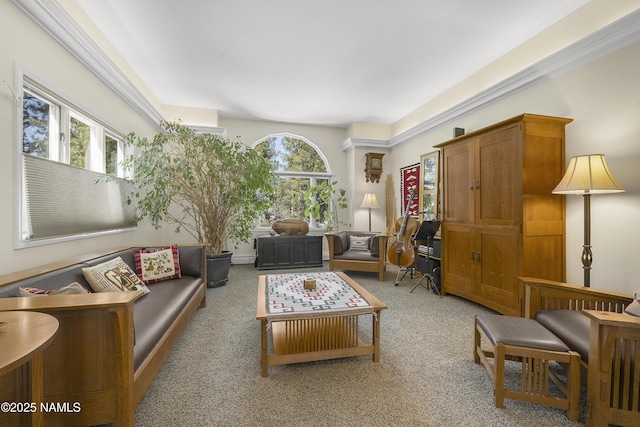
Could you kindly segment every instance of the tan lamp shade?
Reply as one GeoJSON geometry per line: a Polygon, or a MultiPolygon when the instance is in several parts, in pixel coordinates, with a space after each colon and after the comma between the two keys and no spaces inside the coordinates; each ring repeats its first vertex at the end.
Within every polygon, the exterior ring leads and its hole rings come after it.
{"type": "Polygon", "coordinates": [[[587,155],[572,157],[563,178],[552,192],[556,194],[574,194],[583,196],[584,206],[584,243],[581,257],[584,273],[584,287],[590,287],[590,273],[593,258],[591,240],[591,218],[590,207],[592,194],[615,193],[624,191],[606,165],[604,155],[600,154],[587,155]]]}
{"type": "Polygon", "coordinates": [[[588,193],[592,194],[624,192],[624,190],[610,171],[607,166],[604,155],[600,154],[587,155],[572,157],[563,178],[553,191],[554,194],[583,194],[588,193]]]}
{"type": "Polygon", "coordinates": [[[360,208],[379,208],[379,204],[375,193],[365,193],[363,201],[361,205],[360,204],[360,208]]]}
{"type": "Polygon", "coordinates": [[[360,204],[360,208],[368,208],[369,222],[369,232],[371,232],[371,212],[372,208],[379,208],[379,204],[375,193],[365,193],[363,201],[361,205],[360,204]]]}

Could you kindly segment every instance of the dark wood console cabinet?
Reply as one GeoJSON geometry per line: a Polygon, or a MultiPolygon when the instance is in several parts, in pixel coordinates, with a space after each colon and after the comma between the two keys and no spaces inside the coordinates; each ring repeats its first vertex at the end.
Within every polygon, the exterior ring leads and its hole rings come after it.
{"type": "Polygon", "coordinates": [[[256,239],[257,243],[257,261],[256,266],[259,270],[270,269],[302,268],[313,267],[322,267],[323,263],[322,256],[322,235],[298,235],[294,236],[261,236],[256,239]]]}

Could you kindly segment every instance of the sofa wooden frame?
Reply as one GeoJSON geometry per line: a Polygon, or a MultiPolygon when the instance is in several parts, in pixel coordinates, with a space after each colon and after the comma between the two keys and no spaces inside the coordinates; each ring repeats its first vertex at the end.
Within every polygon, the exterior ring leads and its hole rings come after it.
{"type": "MultiPolygon", "coordinates": [[[[339,270],[356,271],[373,272],[377,272],[379,277],[379,281],[384,281],[384,274],[386,270],[386,264],[387,244],[389,236],[381,234],[376,236],[378,237],[379,256],[369,261],[365,261],[360,259],[356,260],[334,258],[335,242],[335,237],[336,233],[324,233],[328,243],[329,261],[329,267],[330,271],[339,270]]],[[[373,233],[364,232],[361,234],[371,234],[373,233]]]]}
{"type": "Polygon", "coordinates": [[[640,318],[623,314],[624,308],[633,301],[633,296],[625,294],[534,278],[522,277],[524,305],[523,317],[534,319],[537,312],[544,309],[559,309],[582,310],[590,319],[590,344],[588,365],[582,362],[583,378],[586,377],[587,399],[585,423],[587,427],[607,426],[611,424],[626,426],[640,425],[640,318]]]}
{"type": "MultiPolygon", "coordinates": [[[[81,412],[73,414],[73,424],[90,425],[114,423],[118,426],[133,426],[135,408],[150,385],[191,318],[197,309],[206,306],[206,276],[202,275],[203,283],[201,290],[195,294],[139,368],[134,373],[134,302],[142,295],[142,291],[49,296],[45,298],[0,298],[0,311],[19,310],[44,312],[55,317],[59,320],[59,328],[55,339],[44,353],[44,401],[49,402],[82,402],[81,412]],[[62,376],[65,382],[55,381],[62,376]],[[80,347],[83,351],[73,351],[80,347]]],[[[26,279],[82,262],[119,252],[127,248],[119,248],[105,253],[88,255],[55,263],[0,277],[0,286],[26,279]]],[[[47,413],[46,425],[68,425],[69,414],[47,413]]],[[[23,381],[18,371],[0,378],[0,388],[12,381],[23,381]]],[[[202,266],[206,265],[203,252],[202,266]]]]}

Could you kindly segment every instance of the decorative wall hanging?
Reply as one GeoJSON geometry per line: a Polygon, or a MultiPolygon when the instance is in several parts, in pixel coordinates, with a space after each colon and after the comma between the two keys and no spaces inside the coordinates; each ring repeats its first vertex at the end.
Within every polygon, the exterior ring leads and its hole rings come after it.
{"type": "MultiPolygon", "coordinates": [[[[420,170],[421,168],[419,163],[418,163],[400,169],[401,179],[401,216],[403,216],[407,199],[413,189],[416,188],[420,189],[420,176],[421,178],[420,170]]],[[[412,202],[409,208],[409,214],[412,216],[418,216],[419,208],[419,201],[416,197],[412,202]]]]}

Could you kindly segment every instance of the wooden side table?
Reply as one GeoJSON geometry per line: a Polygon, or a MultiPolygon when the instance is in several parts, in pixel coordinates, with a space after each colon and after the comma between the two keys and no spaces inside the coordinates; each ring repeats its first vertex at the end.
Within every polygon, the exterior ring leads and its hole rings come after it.
{"type": "MultiPolygon", "coordinates": [[[[30,402],[35,404],[36,408],[31,408],[27,411],[21,411],[20,424],[43,426],[43,416],[39,406],[43,399],[43,351],[53,340],[59,326],[58,320],[53,316],[38,312],[16,311],[0,312],[0,354],[0,376],[7,374],[15,369],[19,369],[18,376],[23,380],[17,382],[28,388],[18,391],[20,398],[20,403],[30,402]]],[[[9,412],[12,408],[4,408],[3,412],[9,412]]]]}

